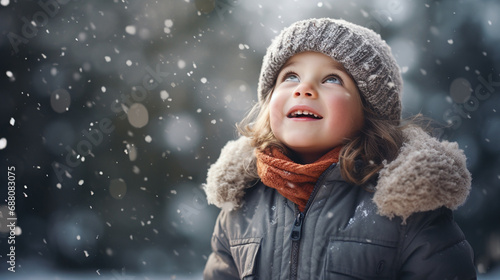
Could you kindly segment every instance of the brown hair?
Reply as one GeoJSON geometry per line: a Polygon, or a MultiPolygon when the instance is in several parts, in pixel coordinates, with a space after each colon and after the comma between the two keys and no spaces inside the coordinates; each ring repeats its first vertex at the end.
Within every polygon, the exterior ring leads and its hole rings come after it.
{"type": "MultiPolygon", "coordinates": [[[[374,111],[369,107],[361,94],[360,95],[364,117],[364,123],[361,129],[354,137],[346,140],[340,153],[339,162],[343,179],[352,184],[359,185],[364,185],[376,179],[378,173],[383,167],[385,161],[389,162],[395,159],[403,142],[402,126],[399,120],[397,121],[378,118],[374,111]]],[[[284,153],[288,155],[292,154],[290,150],[275,137],[270,126],[269,105],[272,93],[272,89],[271,91],[262,102],[257,103],[241,122],[237,124],[237,128],[242,135],[251,138],[251,144],[259,150],[263,150],[270,147],[274,147],[279,149],[284,153]]]]}

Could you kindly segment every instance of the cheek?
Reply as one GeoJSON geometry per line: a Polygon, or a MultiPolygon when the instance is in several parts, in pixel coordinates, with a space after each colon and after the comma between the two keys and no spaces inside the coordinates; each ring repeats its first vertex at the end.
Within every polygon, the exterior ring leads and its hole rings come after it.
{"type": "Polygon", "coordinates": [[[346,116],[352,109],[351,108],[352,106],[350,100],[351,102],[351,97],[346,96],[342,95],[336,95],[338,96],[333,96],[329,98],[327,103],[330,110],[332,114],[337,115],[342,115],[346,116]]]}
{"type": "Polygon", "coordinates": [[[271,127],[276,126],[283,120],[283,102],[276,95],[271,98],[269,105],[269,112],[271,127]]]}
{"type": "Polygon", "coordinates": [[[359,98],[353,98],[352,102],[350,104],[351,111],[350,113],[352,121],[353,129],[357,131],[361,129],[364,123],[364,115],[362,106],[361,101],[359,98]]]}
{"type": "Polygon", "coordinates": [[[273,132],[274,133],[275,133],[279,130],[279,126],[282,121],[281,117],[280,116],[277,112],[276,110],[271,107],[270,106],[269,115],[270,127],[273,132]]]}
{"type": "Polygon", "coordinates": [[[357,130],[360,128],[359,123],[362,123],[363,118],[362,115],[362,109],[359,101],[352,96],[346,95],[340,97],[329,99],[329,106],[333,117],[332,120],[336,126],[344,127],[350,129],[357,130]]]}

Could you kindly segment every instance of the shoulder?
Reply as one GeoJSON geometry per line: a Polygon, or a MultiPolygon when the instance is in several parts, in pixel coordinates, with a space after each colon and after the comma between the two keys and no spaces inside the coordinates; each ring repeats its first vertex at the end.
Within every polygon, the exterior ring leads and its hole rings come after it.
{"type": "Polygon", "coordinates": [[[404,235],[406,246],[404,250],[409,251],[413,251],[419,242],[425,240],[430,243],[435,244],[436,249],[439,251],[445,247],[440,248],[440,244],[451,243],[459,243],[465,240],[465,236],[454,220],[453,215],[451,210],[445,207],[440,208],[435,210],[416,213],[407,219],[406,223],[404,226],[404,235]]]}
{"type": "Polygon", "coordinates": [[[463,151],[459,149],[457,143],[439,140],[430,136],[421,129],[416,127],[411,127],[404,130],[405,141],[396,159],[389,163],[381,170],[374,197],[374,201],[377,205],[381,215],[390,217],[399,216],[405,219],[415,213],[438,209],[444,207],[454,210],[464,203],[470,191],[471,177],[466,165],[466,159],[463,151]]]}
{"type": "Polygon", "coordinates": [[[409,277],[413,275],[425,276],[426,279],[472,279],[476,276],[473,257],[473,252],[470,245],[466,240],[465,236],[453,219],[452,210],[443,207],[435,210],[417,213],[407,219],[407,224],[403,227],[400,258],[400,278],[409,277]]]}
{"type": "Polygon", "coordinates": [[[229,141],[222,149],[218,160],[209,168],[207,176],[207,181],[204,185],[204,189],[207,195],[207,200],[209,204],[213,204],[220,208],[224,208],[229,210],[239,208],[246,189],[252,186],[258,180],[255,162],[254,149],[250,144],[250,138],[242,137],[237,140],[229,141]]]}

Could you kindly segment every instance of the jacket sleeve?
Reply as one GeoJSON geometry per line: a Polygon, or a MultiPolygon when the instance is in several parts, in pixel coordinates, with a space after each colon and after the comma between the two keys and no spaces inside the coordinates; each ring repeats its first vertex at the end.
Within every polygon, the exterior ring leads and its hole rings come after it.
{"type": "Polygon", "coordinates": [[[203,277],[206,280],[214,279],[217,280],[222,280],[239,279],[238,270],[231,254],[229,243],[226,232],[223,228],[224,223],[227,216],[224,210],[219,213],[211,241],[212,252],[209,257],[204,270],[203,277]]]}
{"type": "Polygon", "coordinates": [[[403,243],[401,255],[401,268],[398,279],[452,279],[456,280],[477,279],[473,258],[473,252],[463,233],[453,219],[451,210],[444,208],[438,210],[422,213],[416,213],[408,219],[408,224],[403,231],[403,243]]]}

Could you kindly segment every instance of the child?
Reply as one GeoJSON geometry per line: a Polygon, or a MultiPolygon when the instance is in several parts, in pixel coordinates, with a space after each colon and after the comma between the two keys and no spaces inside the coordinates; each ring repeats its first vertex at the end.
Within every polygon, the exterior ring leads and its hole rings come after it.
{"type": "Polygon", "coordinates": [[[399,69],[386,43],[373,31],[344,21],[324,18],[299,21],[282,31],[268,49],[263,61],[258,87],[259,103],[239,127],[243,137],[228,143],[222,150],[220,158],[209,170],[205,188],[209,202],[221,208],[212,239],[212,251],[205,268],[204,279],[476,279],[472,250],[452,216],[452,210],[463,204],[469,193],[471,178],[466,168],[465,156],[456,143],[440,142],[415,126],[400,125],[402,81],[399,69]]]}

